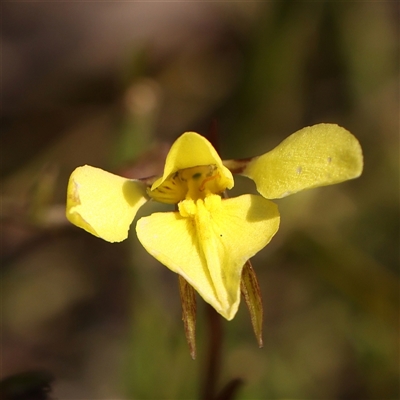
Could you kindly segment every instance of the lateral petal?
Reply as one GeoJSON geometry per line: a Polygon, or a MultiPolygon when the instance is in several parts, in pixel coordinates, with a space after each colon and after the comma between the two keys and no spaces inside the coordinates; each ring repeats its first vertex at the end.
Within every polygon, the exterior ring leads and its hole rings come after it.
{"type": "Polygon", "coordinates": [[[257,195],[248,195],[222,200],[218,195],[212,195],[203,200],[199,199],[196,203],[190,200],[180,202],[180,212],[156,213],[140,219],[136,227],[138,238],[147,251],[163,264],[189,282],[203,298],[228,320],[232,319],[236,314],[240,300],[240,288],[241,272],[245,262],[269,243],[279,227],[279,212],[275,204],[257,195]]]}
{"type": "Polygon", "coordinates": [[[339,183],[347,180],[356,178],[361,175],[363,167],[363,159],[361,147],[358,141],[351,133],[335,124],[327,124],[323,123],[301,129],[287,138],[271,151],[250,161],[241,173],[255,181],[259,193],[267,199],[281,198],[305,189],[339,183]]]}
{"type": "Polygon", "coordinates": [[[70,177],[67,192],[67,204],[66,215],[69,221],[92,234],[110,242],[119,242],[125,240],[128,235],[129,228],[135,216],[137,211],[148,199],[146,195],[146,187],[142,182],[128,179],[112,174],[101,169],[85,165],[74,170],[70,177]]]}

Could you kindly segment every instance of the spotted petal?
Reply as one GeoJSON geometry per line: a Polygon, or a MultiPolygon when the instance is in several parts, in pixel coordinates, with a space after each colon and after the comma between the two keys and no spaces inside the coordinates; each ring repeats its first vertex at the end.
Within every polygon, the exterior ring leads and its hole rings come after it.
{"type": "Polygon", "coordinates": [[[103,239],[110,242],[119,242],[127,238],[129,229],[138,209],[147,201],[145,185],[139,181],[131,180],[106,172],[96,167],[86,166],[76,168],[71,175],[69,180],[67,192],[67,203],[66,216],[73,224],[84,229],[90,233],[103,239]]]}
{"type": "Polygon", "coordinates": [[[361,173],[363,168],[363,159],[362,152],[359,142],[351,133],[335,124],[320,124],[304,128],[291,135],[273,150],[259,157],[255,158],[247,164],[242,174],[254,180],[260,194],[269,199],[281,198],[305,189],[328,185],[337,183],[358,177],[361,173]]]}
{"type": "Polygon", "coordinates": [[[147,251],[168,268],[182,276],[195,288],[205,301],[212,305],[221,315],[230,320],[235,316],[240,300],[240,284],[242,267],[247,260],[267,245],[278,229],[279,223],[279,212],[275,204],[257,195],[248,195],[222,200],[218,195],[211,195],[204,200],[200,199],[196,201],[186,200],[180,203],[180,212],[158,213],[140,219],[137,224],[138,238],[147,251]]]}
{"type": "Polygon", "coordinates": [[[202,136],[194,132],[186,132],[177,139],[172,146],[167,156],[163,176],[154,183],[151,190],[155,189],[159,186],[169,177],[177,171],[198,166],[216,165],[221,174],[222,182],[220,184],[229,189],[232,188],[234,184],[232,174],[222,163],[221,159],[216,151],[209,141],[202,136]]]}

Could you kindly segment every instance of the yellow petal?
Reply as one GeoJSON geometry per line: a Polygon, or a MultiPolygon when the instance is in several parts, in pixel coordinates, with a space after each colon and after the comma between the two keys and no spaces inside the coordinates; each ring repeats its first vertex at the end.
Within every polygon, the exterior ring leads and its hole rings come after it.
{"type": "Polygon", "coordinates": [[[180,203],[180,212],[158,213],[139,219],[136,228],[139,240],[148,252],[168,268],[182,276],[196,291],[226,319],[231,320],[236,314],[240,300],[240,285],[242,268],[247,260],[267,245],[278,229],[279,225],[279,212],[275,204],[257,195],[245,195],[235,198],[222,200],[218,195],[212,195],[203,200],[199,199],[195,202],[188,199],[180,203]]]}
{"type": "Polygon", "coordinates": [[[209,141],[202,136],[194,132],[186,132],[177,139],[173,144],[167,156],[163,176],[153,184],[151,190],[153,190],[160,186],[165,180],[177,171],[198,166],[216,165],[221,175],[222,182],[220,183],[230,190],[234,184],[232,174],[227,168],[223,166],[221,159],[216,151],[209,141]]]}
{"type": "Polygon", "coordinates": [[[127,179],[90,166],[85,166],[76,168],[70,177],[67,192],[67,204],[66,215],[70,222],[103,239],[110,242],[119,242],[127,238],[129,229],[138,209],[147,201],[145,185],[141,182],[127,179]]]}
{"type": "Polygon", "coordinates": [[[254,180],[256,184],[258,192],[266,198],[272,199],[284,197],[302,190],[337,183],[360,176],[363,168],[363,159],[362,152],[359,142],[351,133],[335,124],[320,124],[304,128],[291,135],[273,150],[249,162],[242,174],[254,180]]]}

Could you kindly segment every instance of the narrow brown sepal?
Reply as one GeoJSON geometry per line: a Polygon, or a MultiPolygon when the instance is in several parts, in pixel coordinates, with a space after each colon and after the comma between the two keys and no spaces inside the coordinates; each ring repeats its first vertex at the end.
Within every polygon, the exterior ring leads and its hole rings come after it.
{"type": "Polygon", "coordinates": [[[196,317],[196,300],[195,291],[193,288],[183,277],[179,276],[179,284],[180,294],[182,306],[182,319],[184,323],[185,333],[186,339],[188,343],[191,357],[194,359],[196,358],[196,343],[195,339],[196,317]]]}
{"type": "Polygon", "coordinates": [[[262,332],[263,324],[263,308],[260,289],[256,275],[249,259],[244,266],[242,271],[241,284],[241,292],[244,297],[250,313],[251,321],[253,328],[259,347],[262,348],[263,346],[262,332]]]}

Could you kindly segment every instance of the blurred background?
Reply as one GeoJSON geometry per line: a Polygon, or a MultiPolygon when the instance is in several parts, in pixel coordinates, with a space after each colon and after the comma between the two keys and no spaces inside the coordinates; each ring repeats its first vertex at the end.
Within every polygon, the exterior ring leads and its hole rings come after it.
{"type": "MultiPolygon", "coordinates": [[[[188,129],[206,135],[216,120],[222,158],[242,158],[265,153],[299,128],[321,122],[337,123],[354,133],[364,149],[365,167],[361,178],[338,185],[308,191],[277,201],[281,212],[281,227],[275,239],[252,260],[261,286],[264,306],[264,349],[258,349],[244,301],[234,321],[223,321],[224,341],[219,389],[235,377],[243,380],[237,399],[399,399],[399,7],[397,2],[187,2],[88,2],[6,2],[2,6],[2,124],[0,140],[1,158],[1,378],[27,371],[38,371],[39,381],[49,374],[54,377],[52,396],[58,399],[198,399],[208,346],[204,301],[198,298],[197,361],[190,358],[182,323],[177,277],[150,257],[138,242],[132,225],[130,239],[120,244],[109,244],[67,223],[64,213],[67,180],[74,167],[88,164],[130,177],[144,177],[161,171],[170,143],[188,129]]],[[[244,179],[237,179],[234,194],[256,189],[244,179]]],[[[160,208],[150,203],[141,209],[139,217],[160,208]]]]}

